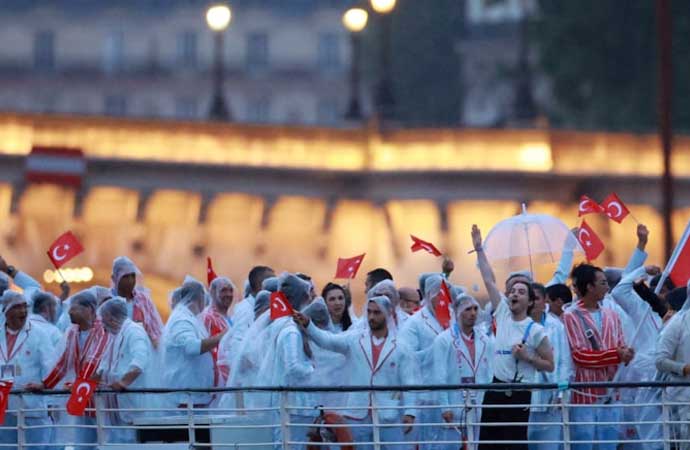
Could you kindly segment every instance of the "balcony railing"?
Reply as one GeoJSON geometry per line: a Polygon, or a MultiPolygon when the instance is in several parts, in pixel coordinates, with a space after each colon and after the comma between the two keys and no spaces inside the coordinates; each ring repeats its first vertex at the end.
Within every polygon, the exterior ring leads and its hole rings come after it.
{"type": "MultiPolygon", "coordinates": [[[[95,392],[95,408],[87,410],[87,416],[76,418],[65,413],[68,391],[46,391],[38,394],[20,390],[12,391],[11,398],[20,399],[18,409],[8,409],[4,425],[0,427],[0,449],[68,448],[76,450],[96,448],[142,449],[149,448],[211,448],[215,450],[246,449],[345,449],[354,444],[356,448],[391,449],[413,449],[416,445],[437,449],[476,448],[480,441],[480,430],[514,426],[529,426],[530,446],[555,449],[588,448],[597,445],[640,444],[636,448],[669,450],[690,448],[690,382],[641,382],[635,383],[508,384],[463,384],[452,386],[272,387],[173,390],[163,389],[142,389],[120,392],[105,389],[95,392]],[[555,393],[558,400],[546,404],[492,405],[472,403],[477,396],[488,391],[501,391],[509,395],[525,390],[555,393]],[[503,408],[548,408],[548,421],[481,423],[481,410],[488,407],[503,408]],[[607,397],[591,405],[571,404],[570,392],[590,387],[607,387],[607,397]],[[607,424],[622,431],[612,439],[578,439],[578,427],[601,427],[607,424]],[[608,420],[574,420],[574,413],[584,408],[610,412],[608,420]],[[369,404],[346,405],[346,395],[358,392],[368,393],[369,404]],[[26,400],[41,394],[50,406],[46,409],[25,408],[26,400]],[[125,408],[118,405],[127,395],[146,400],[143,408],[125,408]],[[439,393],[451,392],[463,402],[441,406],[437,401],[439,393]],[[411,403],[417,417],[413,424],[402,423],[402,416],[411,403]],[[210,405],[195,405],[194,396],[210,393],[214,399],[210,405]],[[406,396],[405,405],[379,404],[381,396],[396,399],[406,396]],[[183,399],[175,406],[162,406],[171,393],[183,399]],[[688,390],[684,400],[670,391],[674,388],[688,390]],[[450,409],[455,413],[450,421],[443,419],[441,413],[450,409]],[[355,411],[366,418],[357,420],[347,416],[355,411]],[[551,431],[540,435],[532,434],[536,427],[551,431]]],[[[528,441],[491,441],[483,431],[481,444],[516,444],[528,441]]]]}

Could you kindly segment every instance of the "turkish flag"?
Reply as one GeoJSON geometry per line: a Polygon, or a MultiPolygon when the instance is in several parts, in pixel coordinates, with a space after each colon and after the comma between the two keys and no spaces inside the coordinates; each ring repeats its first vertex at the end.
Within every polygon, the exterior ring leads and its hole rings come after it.
{"type": "Polygon", "coordinates": [[[335,277],[337,279],[354,279],[364,258],[366,254],[363,254],[349,258],[338,258],[337,267],[335,277]]]}
{"type": "Polygon", "coordinates": [[[605,248],[604,244],[591,227],[583,220],[578,230],[577,235],[578,240],[585,252],[586,257],[588,261],[592,261],[600,255],[605,248]]]}
{"type": "Polygon", "coordinates": [[[75,416],[83,416],[86,408],[95,391],[97,385],[97,381],[87,380],[79,377],[74,383],[72,387],[71,394],[66,405],[66,409],[69,414],[75,416]]]}
{"type": "Polygon", "coordinates": [[[452,298],[448,287],[445,281],[442,281],[441,286],[441,290],[439,295],[437,304],[435,308],[435,315],[437,320],[441,326],[446,329],[450,326],[451,312],[450,307],[452,303],[452,298]]]}
{"type": "Polygon", "coordinates": [[[412,252],[416,252],[422,250],[423,250],[437,257],[441,256],[442,254],[438,249],[438,248],[431,243],[418,238],[413,235],[410,235],[411,239],[412,239],[413,243],[411,247],[412,252]]]}
{"type": "Polygon", "coordinates": [[[48,250],[47,253],[49,258],[57,269],[61,267],[84,250],[82,245],[72,233],[71,231],[67,231],[55,240],[48,250]]]}
{"type": "Polygon", "coordinates": [[[682,287],[686,285],[690,279],[690,222],[689,222],[679,242],[673,252],[669,261],[663,272],[662,277],[657,286],[655,293],[659,292],[666,278],[670,278],[674,285],[678,287],[682,287]]]}
{"type": "Polygon", "coordinates": [[[579,202],[578,211],[578,217],[593,213],[604,213],[604,208],[595,201],[586,195],[582,195],[579,202]]]}
{"type": "Polygon", "coordinates": [[[14,383],[10,380],[0,380],[0,424],[4,424],[5,420],[6,409],[7,409],[10,391],[14,383]]]}
{"type": "Polygon", "coordinates": [[[604,209],[604,213],[611,219],[618,223],[622,223],[623,220],[629,215],[629,211],[623,202],[619,198],[615,193],[611,193],[602,203],[601,205],[604,209]]]}
{"type": "Polygon", "coordinates": [[[294,312],[292,307],[283,292],[278,291],[270,294],[270,319],[275,320],[282,317],[291,316],[294,312]]]}
{"type": "Polygon", "coordinates": [[[207,257],[207,282],[209,286],[214,279],[217,278],[217,274],[215,273],[213,268],[212,265],[212,261],[210,257],[207,257]]]}

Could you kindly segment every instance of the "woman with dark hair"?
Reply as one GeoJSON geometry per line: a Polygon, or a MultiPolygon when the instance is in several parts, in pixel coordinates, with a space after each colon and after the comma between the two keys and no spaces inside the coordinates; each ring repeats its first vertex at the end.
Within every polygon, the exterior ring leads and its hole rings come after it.
{"type": "Polygon", "coordinates": [[[348,296],[344,287],[334,283],[329,283],[322,289],[322,296],[324,299],[336,333],[346,331],[352,326],[352,321],[348,309],[347,300],[348,296]]]}

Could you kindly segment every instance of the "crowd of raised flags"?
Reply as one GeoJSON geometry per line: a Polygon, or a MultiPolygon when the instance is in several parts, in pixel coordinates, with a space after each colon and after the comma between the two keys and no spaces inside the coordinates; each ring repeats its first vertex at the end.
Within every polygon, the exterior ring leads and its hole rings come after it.
{"type": "MultiPolygon", "coordinates": [[[[136,434],[128,426],[154,406],[186,414],[189,408],[231,408],[252,411],[278,405],[279,396],[269,391],[207,392],[184,393],[190,388],[292,386],[379,386],[538,383],[673,380],[690,380],[690,318],[688,297],[687,229],[665,270],[645,264],[648,229],[637,224],[637,244],[625,269],[601,269],[586,261],[573,266],[574,248],[566,244],[553,278],[542,285],[528,272],[515,272],[499,285],[484,249],[481,231],[474,225],[471,234],[477,265],[484,283],[489,298],[480,299],[452,281],[453,262],[444,257],[442,271],[420,274],[418,287],[397,286],[390,272],[382,267],[366,273],[366,302],[358,318],[347,286],[329,282],[320,292],[307,274],[277,273],[265,265],[250,269],[242,294],[229,278],[217,274],[209,257],[206,285],[188,276],[170,296],[172,312],[165,325],[141,281],[141,274],[133,261],[123,256],[114,260],[110,287],[94,286],[70,296],[67,288],[60,299],[45,291],[33,278],[0,259],[1,316],[0,355],[0,421],[0,444],[17,444],[17,409],[28,409],[23,418],[27,443],[70,442],[95,449],[97,420],[118,427],[108,430],[109,442],[135,442],[136,434]],[[126,391],[141,388],[173,388],[180,392],[151,397],[126,391]],[[69,389],[70,396],[39,395],[49,389],[69,389]],[[94,402],[103,402],[105,417],[95,417],[94,402]],[[99,386],[116,391],[93,397],[99,386]],[[20,397],[14,390],[33,392],[20,397]]],[[[634,441],[662,439],[662,426],[643,423],[662,415],[650,402],[661,390],[619,390],[593,387],[569,390],[506,389],[486,390],[339,392],[290,392],[290,424],[338,424],[327,437],[306,426],[294,428],[291,441],[369,442],[373,439],[374,425],[381,425],[376,434],[383,442],[410,442],[383,448],[459,448],[442,441],[481,441],[465,448],[497,449],[514,448],[546,449],[561,448],[561,444],[537,442],[563,440],[563,404],[573,405],[568,422],[574,449],[658,449],[664,445],[634,441]],[[531,444],[491,444],[484,441],[527,441],[531,444]],[[647,404],[640,408],[625,408],[625,404],[647,404]],[[329,412],[328,406],[347,408],[329,412]]],[[[614,193],[600,205],[589,197],[582,197],[578,215],[601,213],[620,223],[631,212],[614,193]]],[[[690,388],[672,388],[673,398],[688,402],[671,408],[672,431],[677,437],[690,436],[690,388]]],[[[68,231],[48,249],[48,257],[58,270],[83,249],[77,238],[68,231]]],[[[604,246],[584,220],[574,233],[590,262],[600,254],[604,246]]],[[[354,279],[366,254],[338,260],[335,278],[354,279]]],[[[413,236],[411,250],[442,256],[436,245],[413,236]]]]}

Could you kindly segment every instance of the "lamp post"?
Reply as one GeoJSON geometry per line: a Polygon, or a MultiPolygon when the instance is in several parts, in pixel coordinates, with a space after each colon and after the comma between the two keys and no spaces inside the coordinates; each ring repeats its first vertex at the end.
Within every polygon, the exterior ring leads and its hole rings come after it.
{"type": "Polygon", "coordinates": [[[214,72],[213,77],[214,83],[213,87],[214,91],[209,113],[209,117],[213,120],[231,120],[231,113],[225,101],[223,90],[225,72],[224,63],[224,33],[231,21],[232,15],[231,9],[227,5],[219,4],[209,7],[206,13],[206,21],[208,26],[212,31],[214,35],[214,72]]]}
{"type": "Polygon", "coordinates": [[[537,107],[533,97],[532,86],[532,75],[529,60],[529,45],[528,41],[529,23],[528,12],[526,2],[522,1],[522,14],[519,23],[519,44],[516,81],[515,86],[515,94],[513,108],[515,121],[520,125],[524,125],[528,124],[533,125],[537,117],[537,107]]]}
{"type": "Polygon", "coordinates": [[[372,9],[380,15],[381,19],[380,23],[379,62],[379,78],[375,86],[374,101],[377,114],[379,118],[384,120],[393,118],[395,105],[395,100],[392,83],[391,50],[391,14],[396,4],[396,0],[370,0],[372,9]]]}
{"type": "Polygon", "coordinates": [[[351,8],[344,13],[342,20],[345,27],[350,33],[351,45],[350,86],[350,98],[345,116],[346,120],[358,121],[362,119],[362,112],[359,98],[360,88],[361,43],[360,33],[366,26],[368,19],[368,14],[366,10],[359,8],[351,8]]]}

